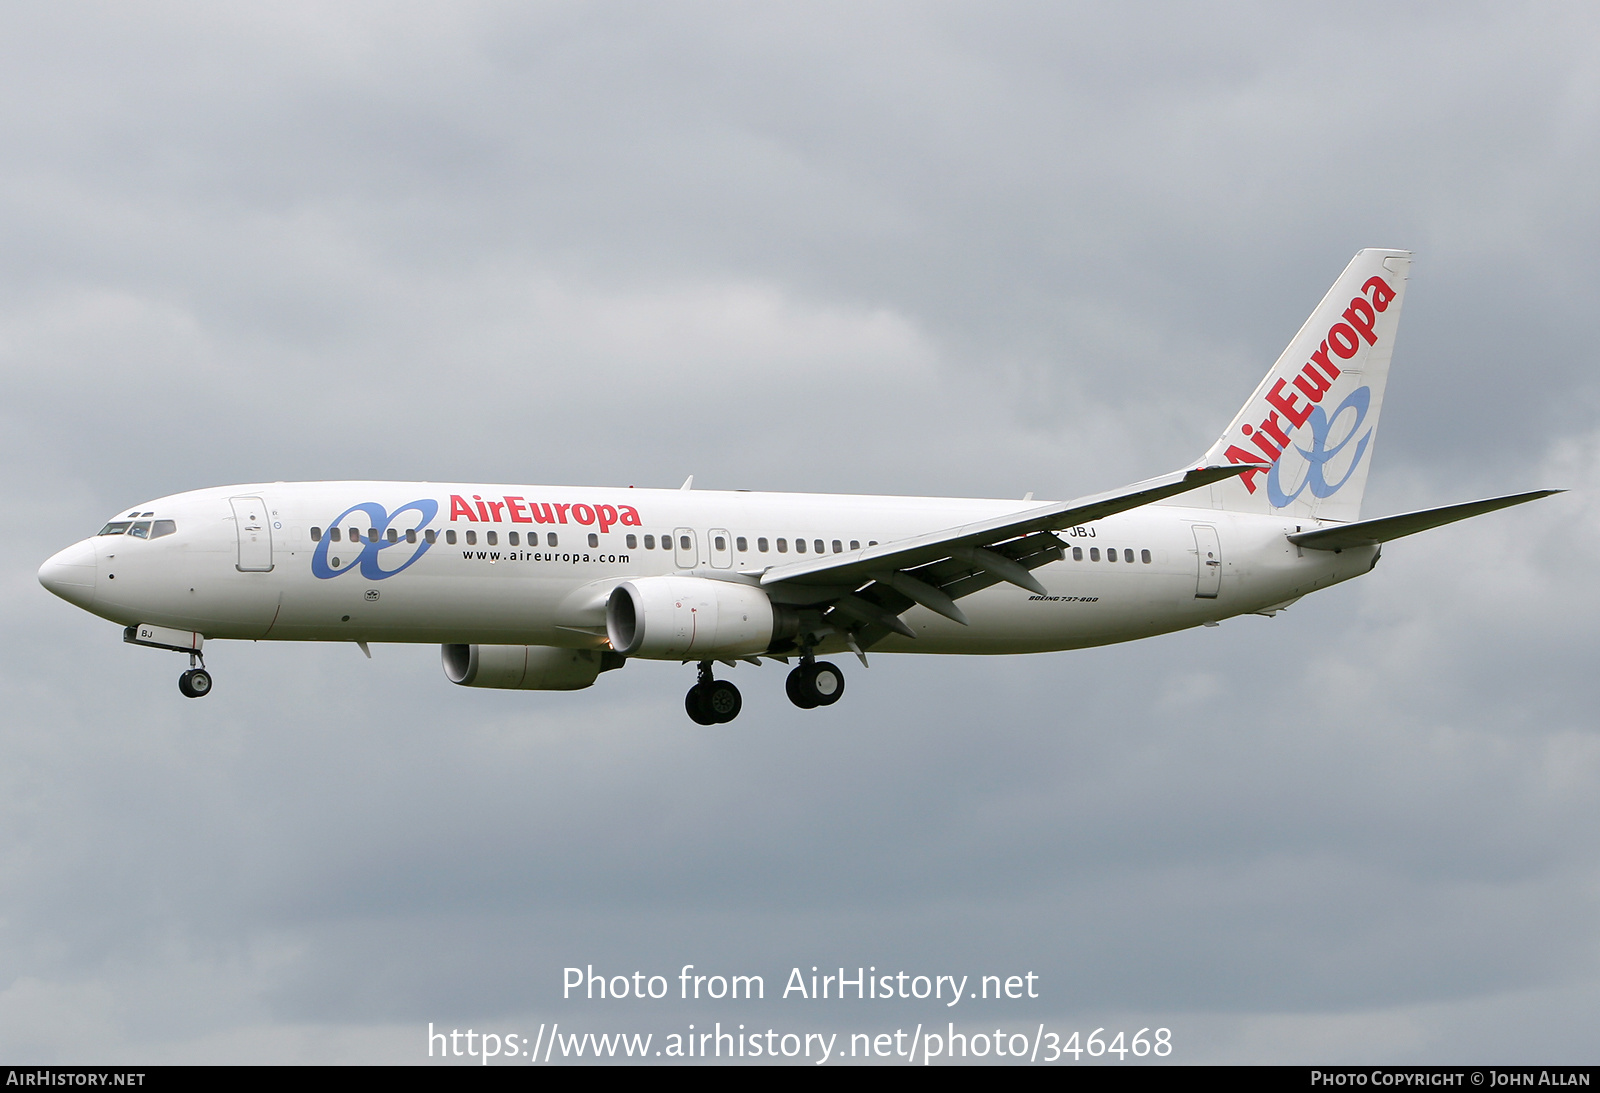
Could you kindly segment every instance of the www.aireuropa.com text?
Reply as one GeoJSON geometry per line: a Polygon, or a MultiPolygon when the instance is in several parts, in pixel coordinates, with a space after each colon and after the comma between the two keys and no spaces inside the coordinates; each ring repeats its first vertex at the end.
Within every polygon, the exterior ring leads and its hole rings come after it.
{"type": "Polygon", "coordinates": [[[1097,1028],[1090,1032],[1048,1030],[1043,1023],[1029,1031],[966,1031],[949,1024],[944,1030],[904,1029],[878,1033],[784,1032],[774,1029],[752,1030],[743,1025],[725,1028],[719,1021],[709,1028],[664,1034],[616,1032],[562,1032],[559,1021],[548,1027],[541,1024],[535,1036],[454,1029],[447,1033],[428,1024],[428,1056],[432,1058],[474,1059],[486,1066],[491,1060],[542,1063],[565,1061],[660,1058],[670,1060],[742,1059],[808,1061],[818,1066],[839,1059],[900,1060],[909,1064],[929,1065],[940,1060],[987,1058],[1053,1063],[1065,1060],[1167,1058],[1173,1050],[1171,1029],[1146,1027],[1134,1031],[1097,1028]]]}

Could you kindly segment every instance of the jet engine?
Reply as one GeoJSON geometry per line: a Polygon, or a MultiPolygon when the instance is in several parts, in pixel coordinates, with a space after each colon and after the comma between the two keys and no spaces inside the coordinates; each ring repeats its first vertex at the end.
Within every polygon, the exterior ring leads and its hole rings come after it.
{"type": "Polygon", "coordinates": [[[613,649],[621,655],[655,659],[707,659],[760,654],[770,648],[773,641],[798,627],[792,611],[772,604],[766,593],[757,586],[697,577],[653,576],[623,582],[612,591],[606,606],[606,627],[613,649]]]}
{"type": "Polygon", "coordinates": [[[461,686],[503,689],[554,690],[575,690],[592,686],[600,672],[621,666],[622,658],[609,651],[530,646],[444,644],[442,648],[442,661],[445,674],[450,681],[461,686]]]}

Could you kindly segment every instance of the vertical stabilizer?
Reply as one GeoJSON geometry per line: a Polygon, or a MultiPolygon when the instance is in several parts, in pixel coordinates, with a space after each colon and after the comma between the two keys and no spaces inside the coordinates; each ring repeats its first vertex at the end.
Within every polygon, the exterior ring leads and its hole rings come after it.
{"type": "Polygon", "coordinates": [[[1357,253],[1219,440],[1207,452],[1202,465],[1226,463],[1271,463],[1270,472],[1250,472],[1211,487],[1213,499],[1224,509],[1343,521],[1358,520],[1411,259],[1410,251],[1367,248],[1357,253]]]}

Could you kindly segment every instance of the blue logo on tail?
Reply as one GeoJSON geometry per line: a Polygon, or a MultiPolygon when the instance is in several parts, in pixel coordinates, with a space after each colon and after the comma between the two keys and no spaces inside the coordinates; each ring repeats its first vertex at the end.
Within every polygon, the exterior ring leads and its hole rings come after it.
{"type": "Polygon", "coordinates": [[[1361,386],[1353,391],[1330,415],[1319,406],[1313,407],[1308,421],[1311,431],[1311,448],[1294,447],[1307,462],[1305,477],[1292,494],[1284,494],[1280,484],[1281,459],[1274,462],[1267,476],[1268,499],[1274,508],[1282,508],[1291,504],[1308,486],[1315,497],[1326,498],[1337,492],[1354,473],[1368,448],[1372,435],[1371,428],[1360,437],[1347,471],[1336,483],[1327,483],[1324,471],[1325,466],[1345,449],[1360,430],[1370,407],[1371,393],[1369,386],[1361,386]],[[1354,412],[1356,418],[1342,439],[1330,450],[1326,445],[1333,425],[1347,409],[1354,412]]]}

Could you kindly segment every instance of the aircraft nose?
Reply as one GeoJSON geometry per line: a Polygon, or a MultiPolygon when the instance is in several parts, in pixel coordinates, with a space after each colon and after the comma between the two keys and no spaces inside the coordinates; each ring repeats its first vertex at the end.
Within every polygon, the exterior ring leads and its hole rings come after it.
{"type": "Polygon", "coordinates": [[[95,545],[92,540],[83,540],[59,552],[46,561],[38,571],[39,581],[46,589],[61,598],[80,607],[88,608],[94,599],[97,571],[95,545]]]}

